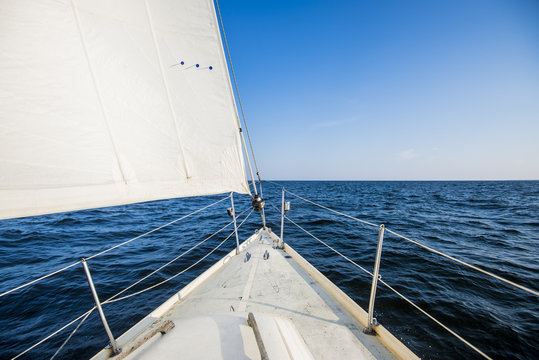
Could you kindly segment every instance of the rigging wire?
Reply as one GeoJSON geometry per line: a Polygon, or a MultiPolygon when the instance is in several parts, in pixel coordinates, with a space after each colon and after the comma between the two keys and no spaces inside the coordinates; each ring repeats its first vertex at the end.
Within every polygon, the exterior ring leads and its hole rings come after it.
{"type": "MultiPolygon", "coordinates": [[[[115,299],[114,298],[146,278],[151,275],[157,272],[172,262],[169,262],[141,280],[129,286],[105,301],[100,304],[103,304],[117,302],[134,296],[142,293],[159,286],[177,277],[195,266],[201,262],[223,245],[236,231],[232,231],[228,236],[207,254],[196,262],[178,273],[160,282],[140,291],[115,299]]],[[[94,305],[90,310],[74,319],[65,325],[28,348],[11,359],[14,360],[18,358],[54,336],[79,320],[81,321],[51,358],[51,360],[56,356],[72,337],[88,317],[96,308],[94,305]]],[[[223,230],[234,222],[231,222],[192,248],[173,260],[173,261],[177,259],[201,244],[223,230]]],[[[253,210],[251,209],[249,213],[238,226],[238,230],[252,214],[253,210]]],[[[236,217],[239,217],[248,210],[245,210],[236,217]]]]}
{"type": "Polygon", "coordinates": [[[229,195],[224,198],[213,203],[181,217],[174,220],[159,227],[153,229],[145,233],[133,238],[116,245],[103,251],[93,255],[84,260],[89,260],[104,254],[119,247],[150,234],[179,221],[189,217],[195,214],[215,205],[231,197],[229,195]]]}
{"type": "Polygon", "coordinates": [[[225,45],[226,50],[228,59],[230,66],[232,75],[237,97],[238,97],[238,103],[239,103],[243,121],[247,135],[250,148],[252,154],[256,172],[258,178],[260,190],[262,196],[262,183],[259,170],[256,159],[246,119],[240,95],[238,86],[232,61],[231,56],[223,23],[218,0],[215,0],[217,11],[225,45]]]}
{"type": "Polygon", "coordinates": [[[363,271],[371,276],[373,276],[373,274],[346,256],[317,237],[305,229],[285,215],[284,217],[290,222],[315,239],[331,250],[339,255],[363,271]]]}
{"type": "Polygon", "coordinates": [[[87,312],[86,316],[82,319],[76,327],[70,334],[62,344],[53,355],[50,359],[51,360],[53,360],[64,347],[69,341],[76,332],[89,316],[92,313],[93,309],[92,310],[92,311],[87,312]]]}
{"type": "MultiPolygon", "coordinates": [[[[298,224],[288,217],[289,216],[284,215],[284,218],[309,235],[318,241],[331,250],[347,260],[347,261],[351,263],[363,271],[371,276],[373,276],[373,274],[369,271],[344,255],[340,252],[326,243],[298,224]]],[[[273,209],[279,212],[279,210],[272,205],[271,205],[273,209]]]]}
{"type": "Polygon", "coordinates": [[[87,317],[88,314],[92,312],[96,309],[95,305],[93,308],[83,314],[72,320],[70,322],[63,326],[61,328],[50,334],[44,338],[28,348],[14,357],[10,360],[15,360],[29,351],[33,349],[37,346],[41,344],[71,325],[84,317],[87,317]]]}
{"type": "MultiPolygon", "coordinates": [[[[193,215],[217,204],[231,197],[229,195],[224,198],[213,203],[181,217],[174,220],[168,223],[153,229],[145,233],[125,241],[112,247],[86,258],[86,260],[89,260],[104,254],[112,250],[127,244],[133,241],[157,231],[172,224],[189,217],[193,215]]],[[[75,266],[81,263],[80,260],[76,262],[38,278],[14,288],[10,290],[4,292],[0,294],[0,297],[2,297],[13,292],[21,289],[45,279],[75,266]]]]}
{"type": "MultiPolygon", "coordinates": [[[[234,222],[232,221],[227,224],[206,238],[184,252],[174,258],[157,269],[135,282],[125,288],[108,299],[101,304],[105,304],[110,302],[126,291],[135,286],[149,277],[160,271],[172,263],[176,261],[196,248],[212,238],[219,233],[231,225],[234,222]]],[[[239,217],[248,210],[245,210],[236,217],[240,218],[239,217]]]]}
{"type": "Polygon", "coordinates": [[[418,310],[429,318],[454,336],[482,356],[487,359],[492,359],[479,349],[469,342],[438,320],[421,308],[388,284],[381,279],[377,280],[400,297],[418,310]]]}
{"type": "MultiPolygon", "coordinates": [[[[497,275],[461,260],[434,249],[419,242],[397,233],[385,227],[385,231],[421,247],[433,253],[440,255],[453,261],[489,276],[497,279],[505,283],[536,296],[539,296],[539,291],[534,290],[497,275]]],[[[379,225],[362,220],[341,212],[332,209],[309,200],[302,197],[287,190],[280,184],[270,181],[266,181],[282,187],[286,192],[293,196],[316,206],[340,215],[374,227],[379,227],[379,225]]]]}
{"type": "Polygon", "coordinates": [[[536,296],[539,296],[539,291],[534,290],[519,284],[487,271],[451,256],[434,249],[409,238],[399,234],[391,230],[386,228],[386,231],[398,237],[410,242],[423,248],[431,252],[439,255],[465,266],[506,283],[536,296]]]}
{"type": "MultiPolygon", "coordinates": [[[[380,278],[378,280],[385,286],[411,305],[454,336],[459,340],[475,351],[482,356],[487,359],[492,359],[479,349],[438,320],[417,305],[388,284],[380,278]]],[[[324,242],[292,220],[286,216],[285,217],[287,220],[324,245],[342,257],[346,260],[365,272],[371,276],[374,275],[347,257],[324,242]]]]}
{"type": "MultiPolygon", "coordinates": [[[[152,289],[164,284],[182,274],[197,265],[218,249],[221,245],[229,239],[236,231],[232,231],[227,237],[207,254],[203,257],[191,265],[184,269],[178,273],[158,283],[148,287],[144,289],[122,297],[111,300],[109,299],[101,304],[117,302],[145,292],[152,289]]],[[[239,228],[252,213],[253,211],[252,209],[247,216],[238,227],[239,228]]]]}
{"type": "Polygon", "coordinates": [[[366,221],[357,218],[338,211],[332,209],[316,203],[291,192],[285,189],[286,192],[295,197],[319,207],[337,214],[357,221],[363,224],[379,228],[379,225],[366,221]]]}
{"type": "Polygon", "coordinates": [[[64,271],[81,263],[81,261],[78,261],[65,267],[48,274],[36,279],[19,286],[0,294],[0,297],[2,297],[13,292],[26,287],[33,284],[52,276],[56,274],[64,271]]]}

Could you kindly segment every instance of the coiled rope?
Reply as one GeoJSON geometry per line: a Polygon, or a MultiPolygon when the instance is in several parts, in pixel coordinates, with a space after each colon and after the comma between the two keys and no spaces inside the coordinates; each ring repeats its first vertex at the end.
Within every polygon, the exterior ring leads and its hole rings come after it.
{"type": "MultiPolygon", "coordinates": [[[[181,217],[174,220],[151,230],[143,234],[137,236],[107,249],[91,256],[85,259],[89,260],[104,254],[117,248],[127,244],[133,241],[148,235],[159,230],[202,211],[209,208],[214,206],[223,201],[230,198],[230,194],[224,198],[213,203],[181,217]]],[[[41,281],[75,266],[81,263],[80,260],[76,262],[43,276],[14,288],[10,290],[4,292],[0,294],[0,298],[1,297],[41,281]]]]}

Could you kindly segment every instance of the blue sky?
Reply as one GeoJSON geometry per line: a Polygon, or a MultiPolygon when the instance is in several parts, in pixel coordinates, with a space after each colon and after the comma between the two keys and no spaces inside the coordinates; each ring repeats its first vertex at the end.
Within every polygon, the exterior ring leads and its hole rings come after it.
{"type": "Polygon", "coordinates": [[[504,1],[252,1],[221,0],[220,5],[242,99],[262,176],[267,179],[413,180],[419,179],[539,179],[539,1],[510,0],[504,1]]]}

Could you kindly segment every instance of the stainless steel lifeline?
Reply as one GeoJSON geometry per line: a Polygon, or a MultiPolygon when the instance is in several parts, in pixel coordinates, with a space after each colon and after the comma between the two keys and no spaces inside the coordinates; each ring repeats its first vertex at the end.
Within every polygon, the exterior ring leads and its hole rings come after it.
{"type": "Polygon", "coordinates": [[[231,192],[230,196],[231,202],[232,214],[234,226],[234,230],[236,239],[236,254],[239,254],[239,239],[237,230],[236,217],[235,209],[234,204],[233,196],[233,192],[231,192]]]}

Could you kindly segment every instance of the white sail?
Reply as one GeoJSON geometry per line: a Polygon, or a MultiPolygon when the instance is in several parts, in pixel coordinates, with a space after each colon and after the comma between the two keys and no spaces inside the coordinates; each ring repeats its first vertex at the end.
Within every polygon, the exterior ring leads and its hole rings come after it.
{"type": "Polygon", "coordinates": [[[249,193],[240,142],[239,124],[212,0],[83,0],[63,1],[3,0],[0,6],[0,219],[169,198],[230,192],[249,193]]]}

